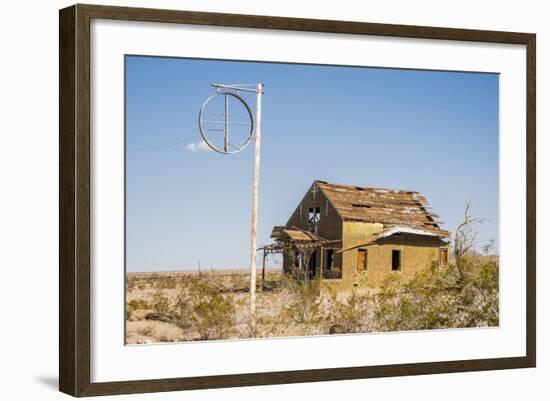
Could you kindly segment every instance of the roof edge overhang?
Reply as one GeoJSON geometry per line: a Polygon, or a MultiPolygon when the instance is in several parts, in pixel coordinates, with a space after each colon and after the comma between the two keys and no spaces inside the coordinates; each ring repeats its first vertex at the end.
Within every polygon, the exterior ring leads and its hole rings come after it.
{"type": "Polygon", "coordinates": [[[403,226],[394,226],[372,235],[369,240],[340,250],[336,253],[342,253],[347,251],[374,244],[379,240],[385,238],[398,234],[409,234],[422,236],[426,236],[438,238],[443,241],[444,238],[449,238],[449,234],[447,231],[439,230],[439,232],[432,231],[428,231],[420,228],[409,227],[403,226]]]}
{"type": "Polygon", "coordinates": [[[405,226],[394,226],[379,233],[377,239],[388,237],[392,235],[404,233],[409,234],[438,237],[441,238],[447,238],[449,235],[447,231],[440,230],[434,231],[427,230],[422,228],[409,227],[405,226]]]}

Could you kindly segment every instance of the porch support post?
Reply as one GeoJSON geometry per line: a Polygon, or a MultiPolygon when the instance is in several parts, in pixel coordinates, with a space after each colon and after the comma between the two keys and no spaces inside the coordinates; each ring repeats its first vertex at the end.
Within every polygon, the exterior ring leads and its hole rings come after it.
{"type": "Polygon", "coordinates": [[[323,272],[324,254],[324,249],[322,245],[320,248],[320,255],[319,272],[319,279],[322,279],[323,277],[323,272]]]}
{"type": "Polygon", "coordinates": [[[266,250],[264,246],[263,250],[262,265],[261,288],[261,290],[264,291],[265,287],[264,285],[265,281],[265,270],[266,254],[266,250]]]}

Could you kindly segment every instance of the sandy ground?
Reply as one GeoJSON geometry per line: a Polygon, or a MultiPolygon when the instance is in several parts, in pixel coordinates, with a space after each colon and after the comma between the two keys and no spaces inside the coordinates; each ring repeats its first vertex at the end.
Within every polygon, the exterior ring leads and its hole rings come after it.
{"type": "MultiPolygon", "coordinates": [[[[159,342],[175,342],[201,340],[200,334],[190,328],[185,329],[169,321],[153,320],[159,317],[151,315],[158,312],[154,306],[155,298],[165,297],[171,306],[177,302],[178,296],[186,287],[185,281],[189,277],[198,277],[198,271],[185,272],[129,273],[127,277],[126,301],[127,305],[126,338],[127,344],[145,344],[159,342]]],[[[235,319],[235,329],[233,335],[227,338],[237,338],[248,337],[249,307],[249,278],[247,269],[226,269],[213,271],[201,272],[210,279],[214,275],[217,283],[223,290],[224,296],[229,297],[236,308],[235,319]]],[[[261,272],[258,272],[258,286],[256,307],[258,336],[262,337],[276,334],[275,320],[286,301],[286,295],[284,291],[271,288],[280,285],[281,276],[280,269],[267,269],[266,274],[267,291],[261,291],[261,272]]]]}

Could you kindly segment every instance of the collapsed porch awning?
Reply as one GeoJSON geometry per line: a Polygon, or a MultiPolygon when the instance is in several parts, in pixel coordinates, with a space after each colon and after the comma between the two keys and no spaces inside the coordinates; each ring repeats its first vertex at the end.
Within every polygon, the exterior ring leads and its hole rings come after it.
{"type": "Polygon", "coordinates": [[[275,226],[270,237],[282,241],[287,240],[308,242],[315,241],[323,241],[324,239],[316,234],[310,231],[300,229],[296,227],[291,228],[287,228],[280,226],[275,226]]]}
{"type": "Polygon", "coordinates": [[[273,252],[277,250],[282,250],[290,245],[291,247],[300,248],[315,248],[323,246],[332,248],[333,249],[341,249],[341,240],[328,240],[310,231],[304,230],[297,227],[287,228],[283,226],[275,226],[270,237],[275,239],[275,243],[258,248],[273,252]]]}

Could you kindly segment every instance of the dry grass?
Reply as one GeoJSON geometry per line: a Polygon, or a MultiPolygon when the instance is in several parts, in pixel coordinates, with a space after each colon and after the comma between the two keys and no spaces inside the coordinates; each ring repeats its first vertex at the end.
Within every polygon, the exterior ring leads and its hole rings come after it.
{"type": "Polygon", "coordinates": [[[249,278],[247,269],[240,269],[200,272],[176,272],[128,274],[126,289],[127,344],[135,344],[223,339],[232,339],[355,333],[379,331],[420,330],[435,328],[498,326],[498,261],[470,258],[466,278],[458,280],[455,267],[451,266],[444,271],[426,271],[407,283],[389,282],[376,293],[366,294],[357,292],[346,296],[328,287],[323,291],[319,291],[319,281],[314,281],[304,284],[284,275],[278,270],[269,270],[266,275],[264,292],[258,285],[256,307],[256,326],[252,328],[249,317],[249,278]]]}
{"type": "Polygon", "coordinates": [[[255,333],[250,333],[248,307],[249,278],[247,269],[226,269],[217,271],[187,272],[129,273],[127,277],[126,294],[126,311],[127,319],[126,342],[130,344],[171,341],[190,341],[203,339],[265,337],[285,335],[280,329],[279,317],[282,307],[287,301],[284,291],[280,288],[283,277],[279,269],[267,269],[265,283],[266,291],[261,291],[260,282],[257,289],[257,324],[255,333]],[[203,317],[213,311],[222,312],[212,316],[203,317]],[[150,333],[146,328],[155,328],[150,333]]]}

